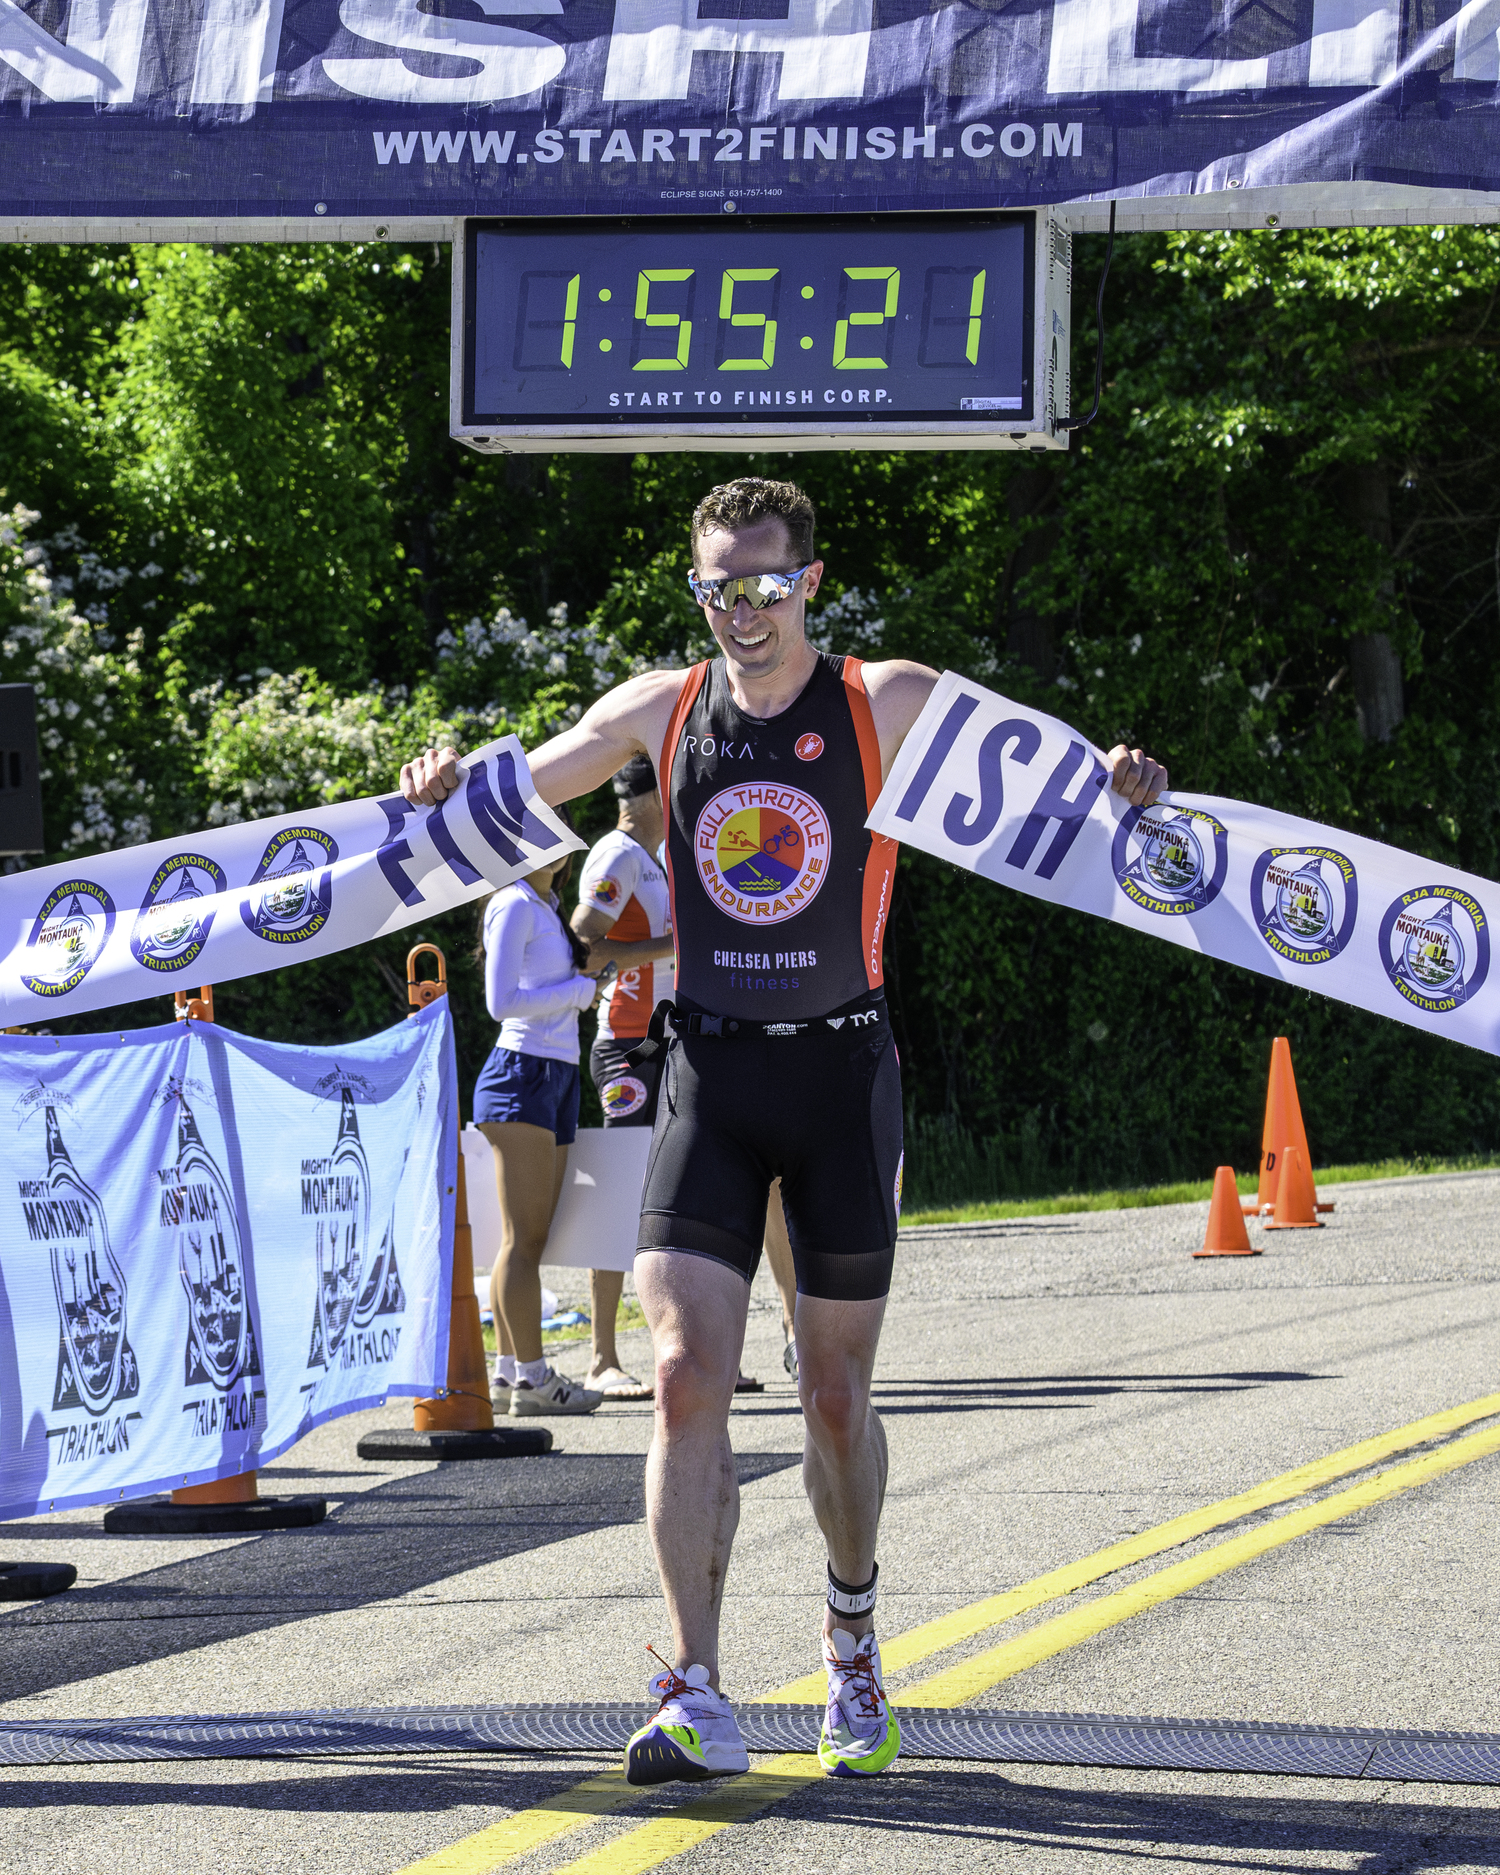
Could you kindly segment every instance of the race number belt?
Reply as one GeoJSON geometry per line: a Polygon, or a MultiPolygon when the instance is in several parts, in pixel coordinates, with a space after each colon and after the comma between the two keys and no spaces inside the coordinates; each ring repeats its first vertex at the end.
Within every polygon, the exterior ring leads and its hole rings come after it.
{"type": "Polygon", "coordinates": [[[824,1016],[783,1021],[762,1021],[679,1008],[672,999],[664,999],[655,1006],[645,1037],[624,1057],[633,1068],[652,1060],[665,1047],[668,1033],[675,1037],[691,1036],[792,1038],[809,1032],[878,1025],[884,1014],[885,992],[876,991],[824,1016]]]}

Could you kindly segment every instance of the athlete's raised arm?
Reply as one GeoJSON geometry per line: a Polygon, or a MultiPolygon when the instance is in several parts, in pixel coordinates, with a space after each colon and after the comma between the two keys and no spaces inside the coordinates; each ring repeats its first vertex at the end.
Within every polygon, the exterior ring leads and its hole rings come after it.
{"type": "MultiPolygon", "coordinates": [[[[926,704],[938,680],[937,672],[908,659],[865,664],[863,676],[881,749],[883,778],[888,776],[895,757],[926,704]]],[[[1167,768],[1142,752],[1121,743],[1106,756],[1112,770],[1111,787],[1135,806],[1150,806],[1169,785],[1167,768]]]]}
{"type": "MultiPolygon", "coordinates": [[[[594,703],[577,724],[533,750],[527,758],[538,793],[548,805],[557,805],[592,791],[610,779],[634,754],[645,752],[656,763],[686,672],[652,671],[618,685],[594,703]]],[[[454,792],[461,777],[461,759],[453,748],[429,749],[402,766],[400,786],[405,799],[421,805],[437,805],[454,792]]]]}

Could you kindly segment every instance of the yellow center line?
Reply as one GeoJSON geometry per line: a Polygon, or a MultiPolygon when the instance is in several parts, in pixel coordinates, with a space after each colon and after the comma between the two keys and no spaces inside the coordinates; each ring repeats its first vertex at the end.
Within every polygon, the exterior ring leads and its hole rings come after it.
{"type": "MultiPolygon", "coordinates": [[[[1305,1464],[1235,1496],[1179,1516],[1011,1589],[920,1625],[881,1643],[882,1669],[888,1676],[1043,1604],[1272,1505],[1282,1503],[1375,1464],[1388,1457],[1500,1413],[1499,1392],[1460,1407],[1434,1414],[1305,1464]]],[[[826,1694],[826,1677],[820,1670],[761,1697],[765,1702],[821,1703],[826,1694]]]]}
{"type": "MultiPolygon", "coordinates": [[[[1240,1494],[1177,1517],[1006,1591],[882,1641],[882,1669],[890,1675],[1005,1621],[1257,1511],[1288,1500],[1500,1412],[1500,1392],[1459,1407],[1436,1413],[1303,1465],[1240,1494]]],[[[395,1875],[487,1875],[509,1861],[642,1797],[641,1790],[627,1786],[619,1772],[586,1781],[400,1870],[395,1875]]],[[[827,1678],[820,1670],[759,1697],[765,1702],[822,1703],[827,1678]]],[[[970,1693],[949,1702],[928,1692],[947,1677],[939,1676],[902,1694],[904,1704],[958,1703],[970,1693]]],[[[1020,1639],[1021,1644],[1057,1626],[1049,1621],[1020,1639]]],[[[1005,1650],[1000,1647],[976,1658],[984,1661],[1005,1650]]],[[[1021,1667],[1002,1670],[990,1684],[1021,1667]]],[[[1113,1597],[1088,1606],[1102,1609],[1113,1597]]]]}
{"type": "Polygon", "coordinates": [[[641,1789],[626,1784],[623,1771],[614,1771],[587,1779],[528,1809],[484,1829],[403,1868],[399,1875],[480,1875],[562,1836],[641,1798],[641,1789]]]}
{"type": "Polygon", "coordinates": [[[1332,1523],[1500,1450],[1500,1427],[1495,1427],[1380,1474],[1345,1491],[1275,1519],[1113,1593],[1043,1623],[1021,1635],[902,1691],[902,1705],[954,1707],[983,1693],[1001,1681],[1322,1526],[1332,1523]]]}
{"type": "Polygon", "coordinates": [[[721,1784],[714,1793],[647,1822],[610,1843],[554,1871],[552,1875],[639,1875],[694,1847],[723,1830],[750,1819],[825,1775],[815,1754],[790,1753],[779,1756],[741,1776],[721,1784]]]}

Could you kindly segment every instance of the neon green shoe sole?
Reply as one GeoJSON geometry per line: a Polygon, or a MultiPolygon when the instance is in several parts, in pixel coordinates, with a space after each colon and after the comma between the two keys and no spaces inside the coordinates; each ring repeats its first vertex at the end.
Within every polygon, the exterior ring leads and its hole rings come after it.
{"type": "Polygon", "coordinates": [[[829,1775],[854,1777],[876,1775],[887,1769],[898,1757],[901,1745],[900,1727],[894,1713],[888,1712],[888,1728],[885,1737],[873,1751],[859,1752],[837,1746],[829,1736],[825,1719],[818,1749],[819,1762],[829,1775]]]}

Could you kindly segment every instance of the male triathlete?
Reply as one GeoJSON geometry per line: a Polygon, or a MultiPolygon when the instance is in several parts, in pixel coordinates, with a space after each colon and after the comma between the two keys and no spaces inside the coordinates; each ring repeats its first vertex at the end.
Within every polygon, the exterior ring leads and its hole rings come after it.
{"type": "MultiPolygon", "coordinates": [[[[881,954],[896,848],[863,826],[886,773],[937,681],[934,671],[902,659],[872,664],[815,652],[803,624],[824,567],[813,555],[814,507],[795,485],[748,478],[711,490],[692,516],[693,589],[723,656],[689,671],[649,672],[619,686],[529,759],[540,796],[554,805],[599,786],[635,752],[651,753],[664,777],[679,983],[634,1269],[656,1353],[656,1433],[647,1465],[648,1522],[673,1627],[674,1663],[651,1682],[662,1707],[626,1748],[626,1777],[641,1784],[745,1771],[749,1762],[731,1708],[718,1689],[718,1617],[739,1502],[727,1422],[771,1181],[778,1173],[798,1277],[796,1336],[806,1434],[804,1481],[829,1553],[823,1639],[829,1698],[818,1755],[833,1774],[878,1773],[896,1758],[900,1733],[882,1690],[874,1621],[877,1531],[886,1475],[885,1436],[870,1403],[870,1379],[894,1257],[901,1168],[901,1085],[884,1002],[881,954]]],[[[426,805],[446,798],[460,775],[454,751],[430,751],[401,771],[406,797],[426,805]]],[[[1160,765],[1122,746],[1112,753],[1114,789],[1138,806],[1167,786],[1160,765]]]]}

